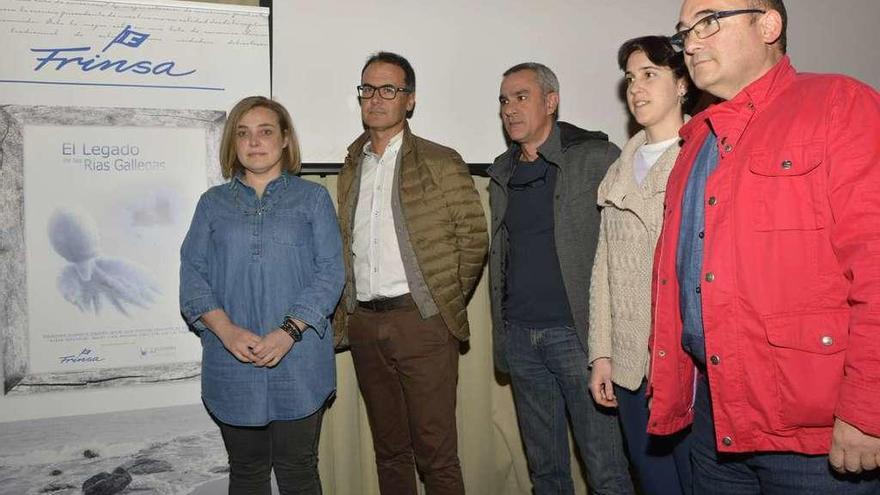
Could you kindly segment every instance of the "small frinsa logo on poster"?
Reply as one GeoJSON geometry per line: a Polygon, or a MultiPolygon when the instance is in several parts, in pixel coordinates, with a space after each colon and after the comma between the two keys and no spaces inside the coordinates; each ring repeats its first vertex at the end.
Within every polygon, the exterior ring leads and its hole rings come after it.
{"type": "Polygon", "coordinates": [[[77,354],[72,354],[64,356],[60,356],[59,359],[60,363],[68,365],[82,363],[95,363],[105,360],[97,354],[92,348],[85,347],[77,354]]]}

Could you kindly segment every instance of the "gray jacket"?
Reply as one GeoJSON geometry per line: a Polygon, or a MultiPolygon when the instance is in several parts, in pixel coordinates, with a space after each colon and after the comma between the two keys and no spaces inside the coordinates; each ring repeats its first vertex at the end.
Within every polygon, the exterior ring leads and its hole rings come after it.
{"type": "MultiPolygon", "coordinates": [[[[582,129],[564,122],[557,122],[548,138],[538,149],[538,153],[549,163],[558,168],[554,200],[554,233],[558,258],[565,288],[579,340],[587,353],[587,333],[589,318],[589,293],[591,270],[597,243],[601,215],[595,201],[598,187],[612,162],[616,160],[621,150],[609,141],[606,134],[582,129]]],[[[490,297],[492,314],[494,359],[496,368],[504,373],[508,371],[505,349],[506,333],[502,311],[502,300],[505,290],[505,278],[508,247],[508,235],[503,221],[508,201],[507,185],[513,171],[513,161],[520,152],[519,145],[513,144],[506,152],[496,158],[493,164],[487,171],[490,177],[491,241],[489,260],[490,297]]]]}

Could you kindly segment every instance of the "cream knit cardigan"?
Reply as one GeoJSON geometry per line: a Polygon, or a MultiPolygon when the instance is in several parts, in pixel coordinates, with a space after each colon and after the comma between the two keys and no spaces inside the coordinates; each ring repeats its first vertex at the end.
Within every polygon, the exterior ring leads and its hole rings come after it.
{"type": "Polygon", "coordinates": [[[610,167],[598,190],[598,205],[602,208],[600,234],[592,273],[590,295],[589,362],[604,357],[612,358],[612,382],[631,391],[639,388],[649,368],[648,340],[651,326],[651,281],[654,251],[662,224],[664,200],[667,179],[681,147],[675,143],[659,157],[640,186],[634,179],[633,161],[636,150],[647,141],[644,129],[632,137],[624,147],[619,158],[610,167]]]}

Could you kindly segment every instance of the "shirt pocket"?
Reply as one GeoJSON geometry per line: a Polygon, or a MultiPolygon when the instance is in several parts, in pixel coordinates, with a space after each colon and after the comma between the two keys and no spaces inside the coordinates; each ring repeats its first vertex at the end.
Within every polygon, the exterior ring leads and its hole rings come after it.
{"type": "Polygon", "coordinates": [[[272,238],[275,243],[287,246],[302,246],[310,242],[311,232],[311,219],[304,207],[297,207],[296,208],[278,209],[272,210],[268,216],[272,238]]]}
{"type": "Polygon", "coordinates": [[[756,204],[754,227],[756,231],[817,230],[825,227],[821,212],[821,169],[824,153],[824,142],[813,142],[805,145],[793,145],[784,147],[779,151],[756,151],[749,156],[748,163],[756,204]]]}
{"type": "Polygon", "coordinates": [[[222,392],[224,383],[249,380],[246,372],[248,367],[253,365],[239,362],[225,347],[220,339],[212,331],[206,331],[201,333],[201,342],[203,347],[202,362],[203,386],[211,387],[216,395],[222,392]]]}
{"type": "Polygon", "coordinates": [[[848,345],[849,310],[827,310],[827,311],[766,317],[764,323],[767,339],[770,347],[776,380],[774,392],[778,400],[777,414],[783,428],[831,426],[844,372],[845,351],[848,345]]]}

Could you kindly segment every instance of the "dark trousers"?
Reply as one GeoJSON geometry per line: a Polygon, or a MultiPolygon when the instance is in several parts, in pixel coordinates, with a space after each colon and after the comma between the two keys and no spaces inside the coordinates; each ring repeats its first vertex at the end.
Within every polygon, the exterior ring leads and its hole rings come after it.
{"type": "Polygon", "coordinates": [[[830,468],[827,455],[807,455],[792,453],[724,454],[717,453],[708,384],[705,376],[699,376],[695,401],[695,416],[692,434],[691,451],[695,494],[732,495],[880,495],[880,480],[876,471],[855,475],[839,475],[830,468]]]}
{"type": "Polygon", "coordinates": [[[638,476],[642,495],[689,495],[693,494],[690,464],[689,429],[671,436],[654,436],[647,433],[648,418],[649,414],[648,401],[645,394],[648,383],[644,380],[639,389],[633,391],[614,385],[615,396],[617,397],[619,416],[630,460],[638,476]]]}
{"type": "Polygon", "coordinates": [[[321,487],[318,469],[318,447],[323,413],[323,409],[301,420],[283,421],[273,421],[263,427],[240,427],[218,422],[228,455],[230,468],[229,495],[271,495],[270,474],[273,468],[281,495],[321,495],[321,487]]]}
{"type": "Polygon", "coordinates": [[[416,466],[422,475],[428,495],[463,494],[464,489],[457,449],[457,434],[455,412],[459,352],[458,340],[452,337],[439,315],[423,320],[414,304],[409,307],[385,311],[372,311],[358,307],[349,320],[349,337],[353,360],[360,390],[364,398],[373,438],[380,490],[383,495],[413,495],[417,494],[416,466]]]}

